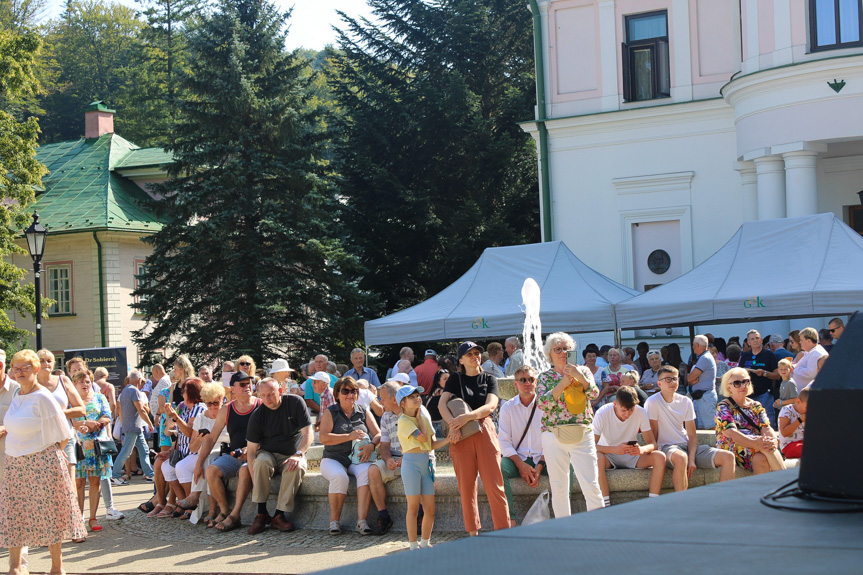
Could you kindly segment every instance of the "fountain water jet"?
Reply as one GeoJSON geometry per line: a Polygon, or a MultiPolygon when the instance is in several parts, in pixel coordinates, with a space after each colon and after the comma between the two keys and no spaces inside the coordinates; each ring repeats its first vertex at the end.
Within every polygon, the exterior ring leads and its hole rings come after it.
{"type": "Polygon", "coordinates": [[[525,362],[533,367],[538,374],[547,370],[549,366],[544,354],[542,337],[540,313],[540,289],[536,281],[532,278],[527,278],[524,282],[521,292],[522,296],[522,309],[525,314],[525,319],[522,337],[525,362]]]}

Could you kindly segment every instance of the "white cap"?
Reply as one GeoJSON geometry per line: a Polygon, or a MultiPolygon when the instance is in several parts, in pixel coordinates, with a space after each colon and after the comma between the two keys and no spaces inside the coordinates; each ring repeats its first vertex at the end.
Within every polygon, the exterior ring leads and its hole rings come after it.
{"type": "Polygon", "coordinates": [[[395,381],[404,384],[410,384],[410,378],[408,374],[404,373],[398,373],[390,378],[390,381],[395,381]]]}
{"type": "Polygon", "coordinates": [[[331,380],[330,376],[327,372],[323,371],[319,371],[314,374],[311,379],[316,380],[323,381],[329,384],[331,380]]]}

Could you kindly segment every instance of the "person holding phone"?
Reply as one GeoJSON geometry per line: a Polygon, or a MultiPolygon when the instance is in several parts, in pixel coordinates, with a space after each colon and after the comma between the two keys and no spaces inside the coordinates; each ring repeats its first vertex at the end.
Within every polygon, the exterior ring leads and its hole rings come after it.
{"type": "Polygon", "coordinates": [[[630,386],[623,386],[618,390],[614,403],[606,405],[597,410],[593,422],[595,439],[597,444],[599,480],[605,506],[611,505],[606,470],[612,468],[617,469],[652,468],[649,484],[649,497],[659,497],[665,472],[666,458],[664,453],[657,449],[655,437],[650,427],[647,411],[638,404],[639,399],[635,389],[630,386]],[[637,439],[640,430],[646,444],[639,445],[637,439]]]}

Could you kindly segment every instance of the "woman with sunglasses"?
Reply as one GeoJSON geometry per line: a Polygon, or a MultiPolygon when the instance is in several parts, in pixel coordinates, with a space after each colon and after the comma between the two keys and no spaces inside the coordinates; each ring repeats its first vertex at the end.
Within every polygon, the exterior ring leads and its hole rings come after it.
{"type": "Polygon", "coordinates": [[[753,393],[753,389],[748,370],[737,367],[726,372],[721,381],[721,389],[726,398],[718,403],[715,417],[717,440],[716,448],[733,452],[738,466],[750,470],[756,475],[786,468],[778,451],[778,441],[776,433],[771,427],[765,410],[759,402],[747,397],[753,393]]]}
{"type": "MultiPolygon", "coordinates": [[[[197,462],[199,453],[205,438],[212,430],[219,412],[222,406],[225,393],[223,384],[215,382],[204,383],[200,393],[201,401],[206,409],[197,416],[192,424],[193,434],[189,442],[189,455],[179,462],[175,469],[180,484],[185,491],[187,484],[190,488],[190,494],[176,504],[183,510],[194,510],[199,506],[200,496],[207,488],[207,482],[204,474],[197,482],[194,482],[194,472],[197,462]]],[[[221,445],[230,441],[227,429],[223,428],[220,437],[215,440],[209,458],[201,465],[205,475],[206,468],[212,460],[220,455],[221,445]]],[[[214,498],[210,496],[209,506],[210,514],[206,519],[208,523],[215,520],[218,508],[214,498]]]]}
{"type": "Polygon", "coordinates": [[[543,349],[553,367],[540,374],[537,381],[537,404],[542,413],[542,447],[548,471],[554,515],[558,518],[571,515],[570,487],[570,464],[586,500],[586,509],[590,511],[604,507],[598,476],[597,455],[594,435],[592,430],[593,412],[591,401],[597,398],[600,392],[590,372],[584,367],[567,363],[567,353],[575,348],[575,341],[566,333],[559,332],[548,335],[543,349]]]}
{"type": "Polygon", "coordinates": [[[342,534],[339,522],[349,483],[348,474],[355,475],[357,482],[357,502],[358,506],[356,531],[363,535],[369,535],[373,532],[366,521],[371,501],[371,495],[368,476],[368,469],[371,464],[371,456],[380,441],[380,429],[371,411],[356,403],[359,393],[359,385],[352,377],[342,377],[335,384],[333,390],[336,400],[335,404],[322,411],[319,438],[324,447],[320,468],[321,475],[329,482],[330,523],[329,530],[331,535],[342,534]],[[354,442],[362,442],[369,440],[361,449],[359,463],[352,462],[352,457],[354,442]]]}

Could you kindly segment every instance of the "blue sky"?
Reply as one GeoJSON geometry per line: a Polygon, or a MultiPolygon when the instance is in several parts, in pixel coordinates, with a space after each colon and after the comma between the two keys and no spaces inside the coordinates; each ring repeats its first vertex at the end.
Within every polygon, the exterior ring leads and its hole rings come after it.
{"type": "MultiPolygon", "coordinates": [[[[371,12],[365,0],[274,0],[284,11],[293,6],[294,10],[291,20],[291,28],[287,44],[288,49],[300,47],[310,48],[319,50],[327,44],[335,43],[335,34],[331,28],[332,25],[342,26],[335,10],[340,10],[351,16],[358,17],[362,16],[371,17],[371,12]]],[[[61,0],[49,0],[47,16],[51,17],[59,15],[65,2],[61,0]]],[[[136,8],[141,7],[133,0],[118,0],[119,2],[136,8]]]]}

